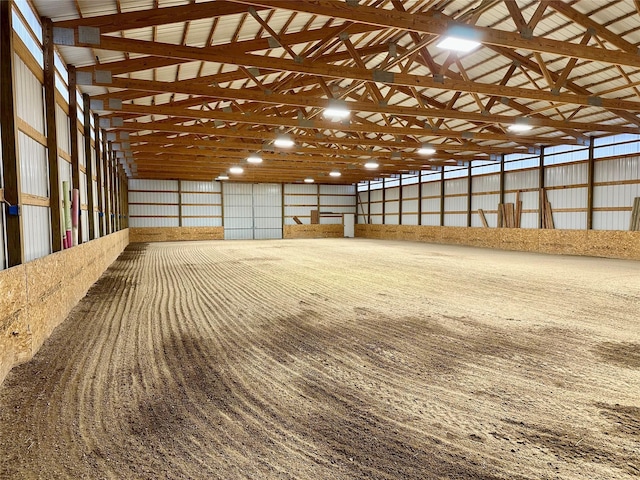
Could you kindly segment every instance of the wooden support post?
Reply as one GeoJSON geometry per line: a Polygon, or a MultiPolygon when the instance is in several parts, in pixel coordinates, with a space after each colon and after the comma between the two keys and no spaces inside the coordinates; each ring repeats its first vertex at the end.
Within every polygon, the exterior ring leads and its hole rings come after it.
{"type": "Polygon", "coordinates": [[[544,191],[545,187],[545,169],[544,162],[545,148],[543,145],[540,150],[539,163],[539,193],[540,191],[539,200],[539,211],[538,216],[539,224],[539,228],[544,228],[545,221],[544,220],[545,215],[544,214],[546,201],[546,196],[544,191]]]}
{"type": "MultiPolygon", "coordinates": [[[[72,188],[80,190],[80,165],[79,156],[78,133],[77,100],[76,71],[74,65],[67,65],[68,73],[69,99],[69,118],[70,140],[70,151],[72,170],[72,188]]],[[[81,210],[79,205],[74,205],[73,208],[78,210],[78,245],[83,243],[83,231],[81,217],[81,210]]],[[[83,196],[79,194],[79,199],[83,196]]]]}
{"type": "Polygon", "coordinates": [[[371,182],[369,179],[368,184],[368,207],[367,216],[368,214],[367,224],[371,224],[371,182]]]}
{"type": "MultiPolygon", "coordinates": [[[[285,213],[285,184],[283,181],[280,186],[281,186],[281,237],[284,238],[285,213]]],[[[295,222],[297,217],[294,217],[295,222]]]]}
{"type": "Polygon", "coordinates": [[[21,201],[20,180],[20,168],[18,155],[14,89],[13,64],[13,44],[12,9],[13,1],[0,1],[0,105],[0,119],[4,188],[4,200],[12,206],[10,214],[10,206],[5,204],[5,211],[7,250],[7,268],[23,263],[24,259],[22,218],[14,209],[20,208],[21,201]]]}
{"type": "Polygon", "coordinates": [[[102,140],[99,127],[99,115],[94,114],[95,155],[96,160],[97,192],[97,206],[99,214],[98,217],[98,230],[97,235],[102,238],[105,234],[104,221],[104,202],[103,198],[104,194],[104,189],[102,169],[102,140]]]}
{"type": "Polygon", "coordinates": [[[178,181],[178,208],[179,206],[178,212],[179,216],[178,219],[179,227],[182,227],[183,225],[182,198],[182,182],[179,178],[178,181]]]}
{"type": "Polygon", "coordinates": [[[384,178],[382,180],[382,222],[381,222],[383,225],[386,224],[386,182],[384,178]]]}
{"type": "Polygon", "coordinates": [[[423,187],[422,174],[422,170],[421,170],[418,177],[419,182],[418,183],[418,226],[422,225],[422,205],[423,187]]]}
{"type": "Polygon", "coordinates": [[[108,147],[107,164],[108,168],[109,190],[109,232],[114,234],[115,230],[115,210],[114,187],[115,182],[114,179],[114,152],[112,146],[112,142],[108,142],[108,147]]]}
{"type": "Polygon", "coordinates": [[[400,174],[399,181],[399,185],[398,206],[398,224],[402,226],[402,217],[403,211],[402,207],[403,197],[402,176],[402,174],[400,174]]]}
{"type": "Polygon", "coordinates": [[[88,94],[83,94],[83,101],[84,127],[84,142],[86,165],[86,174],[88,217],[88,239],[92,240],[96,238],[95,229],[95,216],[94,211],[95,207],[93,181],[94,172],[92,159],[91,136],[91,128],[90,99],[88,94]]]}
{"type": "Polygon", "coordinates": [[[505,171],[504,158],[504,154],[501,154],[500,158],[499,191],[499,202],[500,204],[504,204],[505,185],[505,171]]]}
{"type": "Polygon", "coordinates": [[[445,226],[445,173],[444,166],[441,167],[440,184],[440,226],[445,226]]]}
{"type": "Polygon", "coordinates": [[[594,179],[595,169],[594,146],[594,138],[590,136],[589,143],[589,147],[588,152],[589,156],[588,161],[588,188],[587,223],[586,227],[588,231],[589,230],[593,229],[593,220],[594,198],[594,179]]]}
{"type": "Polygon", "coordinates": [[[51,241],[52,253],[62,250],[62,223],[59,172],[59,159],[57,151],[56,105],[55,98],[55,73],[54,56],[53,25],[51,19],[42,18],[43,25],[44,89],[44,101],[46,126],[47,156],[49,176],[49,185],[51,241]]]}
{"type": "Polygon", "coordinates": [[[472,169],[472,163],[473,162],[469,161],[468,166],[468,171],[467,202],[467,228],[472,226],[472,169]]]}

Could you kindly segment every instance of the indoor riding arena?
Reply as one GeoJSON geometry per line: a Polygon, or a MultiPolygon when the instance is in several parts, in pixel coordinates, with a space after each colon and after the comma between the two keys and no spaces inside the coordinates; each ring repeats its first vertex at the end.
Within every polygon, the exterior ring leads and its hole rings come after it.
{"type": "Polygon", "coordinates": [[[640,48],[640,8],[635,1],[416,0],[2,0],[0,12],[0,479],[211,479],[370,480],[374,479],[603,480],[640,478],[640,48]]]}

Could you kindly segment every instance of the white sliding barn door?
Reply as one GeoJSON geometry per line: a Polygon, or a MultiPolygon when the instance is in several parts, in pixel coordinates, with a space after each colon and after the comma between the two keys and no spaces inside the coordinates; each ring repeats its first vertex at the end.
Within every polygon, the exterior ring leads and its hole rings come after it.
{"type": "Polygon", "coordinates": [[[223,192],[224,214],[224,240],[243,239],[282,239],[282,193],[280,184],[256,184],[226,183],[223,192]]]}

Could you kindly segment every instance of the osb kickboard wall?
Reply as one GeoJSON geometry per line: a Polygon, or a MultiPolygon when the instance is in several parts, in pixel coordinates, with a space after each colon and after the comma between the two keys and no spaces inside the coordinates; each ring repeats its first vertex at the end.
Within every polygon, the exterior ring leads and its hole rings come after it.
{"type": "Polygon", "coordinates": [[[0,272],[0,364],[0,384],[13,366],[31,359],[56,326],[60,324],[93,284],[126,247],[129,242],[129,233],[127,229],[116,233],[0,272]]]}
{"type": "Polygon", "coordinates": [[[628,231],[520,229],[510,228],[480,228],[391,225],[375,225],[357,224],[355,230],[355,237],[421,241],[433,243],[453,244],[532,252],[555,254],[564,254],[640,260],[640,232],[628,231]]]}
{"type": "Polygon", "coordinates": [[[160,242],[177,241],[217,240],[224,240],[224,231],[223,227],[133,227],[129,229],[130,231],[130,243],[137,243],[160,242]]]}
{"type": "Polygon", "coordinates": [[[344,237],[344,228],[342,224],[305,224],[299,225],[285,225],[283,231],[283,238],[287,239],[306,238],[340,238],[344,237]]]}

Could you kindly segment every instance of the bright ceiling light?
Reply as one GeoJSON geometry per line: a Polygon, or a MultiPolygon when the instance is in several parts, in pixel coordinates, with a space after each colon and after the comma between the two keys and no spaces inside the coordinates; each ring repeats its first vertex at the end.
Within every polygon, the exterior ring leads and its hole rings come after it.
{"type": "Polygon", "coordinates": [[[350,112],[347,106],[347,103],[343,101],[332,99],[329,103],[328,107],[325,109],[323,114],[325,118],[328,118],[334,121],[338,121],[346,119],[350,116],[350,112]]]}
{"type": "Polygon", "coordinates": [[[263,160],[262,159],[259,155],[251,155],[247,158],[247,162],[255,164],[262,163],[263,160]]]}
{"type": "Polygon", "coordinates": [[[423,155],[428,155],[433,154],[437,151],[436,150],[433,146],[427,143],[423,143],[420,149],[418,149],[417,153],[423,155]]]}
{"type": "Polygon", "coordinates": [[[365,168],[370,169],[375,169],[379,167],[379,164],[375,161],[370,161],[364,164],[364,166],[365,168]]]}
{"type": "Polygon", "coordinates": [[[459,38],[458,37],[448,36],[435,45],[440,48],[462,52],[466,53],[478,48],[481,44],[477,41],[459,38]]]}
{"type": "Polygon", "coordinates": [[[339,177],[341,176],[341,172],[334,170],[329,173],[330,176],[335,177],[339,177]]]}
{"type": "Polygon", "coordinates": [[[284,148],[288,148],[292,147],[295,143],[293,139],[290,136],[286,135],[279,135],[274,142],[274,145],[278,147],[284,148]]]}
{"type": "Polygon", "coordinates": [[[509,131],[518,133],[520,132],[524,132],[529,131],[533,128],[531,125],[524,123],[517,123],[510,125],[508,128],[509,131]]]}
{"type": "Polygon", "coordinates": [[[234,166],[229,169],[229,171],[230,173],[235,174],[242,174],[244,170],[242,167],[236,166],[234,166]]]}
{"type": "Polygon", "coordinates": [[[312,178],[305,178],[304,181],[306,183],[314,183],[314,179],[312,178]]]}
{"type": "Polygon", "coordinates": [[[224,174],[222,174],[217,177],[217,180],[228,180],[229,178],[229,176],[224,174]]]}

